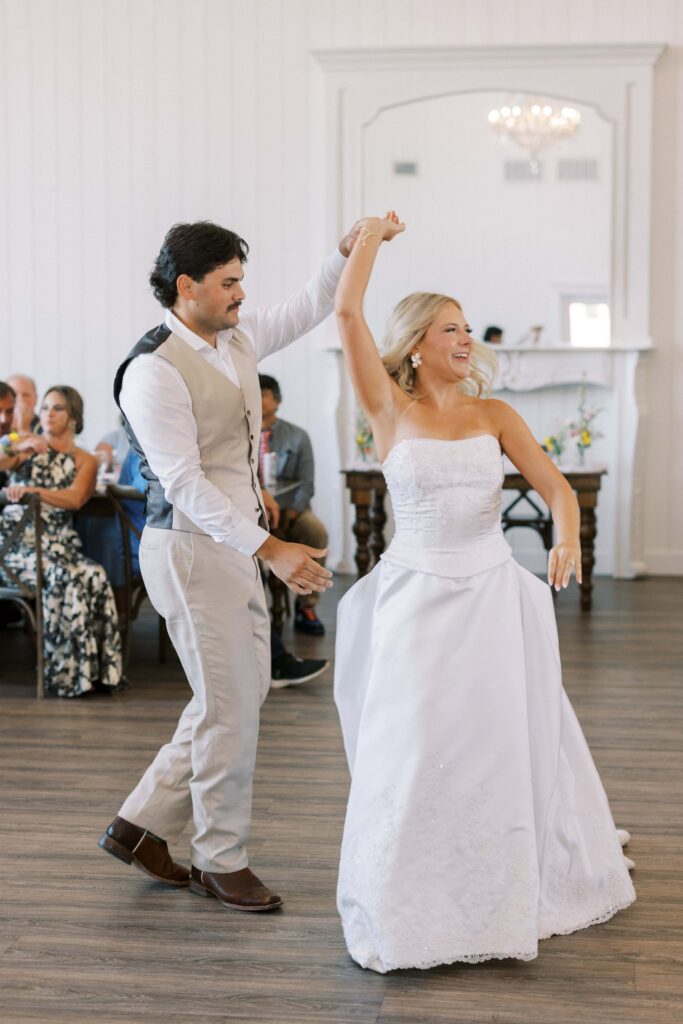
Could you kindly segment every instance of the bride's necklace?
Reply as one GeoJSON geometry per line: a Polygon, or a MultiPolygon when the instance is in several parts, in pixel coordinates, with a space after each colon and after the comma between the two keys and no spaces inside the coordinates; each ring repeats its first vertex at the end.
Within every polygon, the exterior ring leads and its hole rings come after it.
{"type": "Polygon", "coordinates": [[[405,411],[407,412],[414,404],[421,402],[434,395],[442,392],[447,389],[457,386],[457,381],[446,385],[440,388],[436,388],[424,395],[415,396],[410,404],[405,411]]]}

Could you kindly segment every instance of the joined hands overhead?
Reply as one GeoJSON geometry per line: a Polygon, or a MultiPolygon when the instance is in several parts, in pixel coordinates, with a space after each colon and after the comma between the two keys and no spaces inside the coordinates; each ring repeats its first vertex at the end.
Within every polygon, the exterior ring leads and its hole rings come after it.
{"type": "Polygon", "coordinates": [[[385,217],[369,217],[358,220],[341,240],[339,244],[339,251],[343,256],[348,257],[359,239],[363,245],[363,239],[373,235],[379,237],[381,241],[389,241],[405,230],[405,224],[400,221],[395,211],[390,210],[385,217]]]}

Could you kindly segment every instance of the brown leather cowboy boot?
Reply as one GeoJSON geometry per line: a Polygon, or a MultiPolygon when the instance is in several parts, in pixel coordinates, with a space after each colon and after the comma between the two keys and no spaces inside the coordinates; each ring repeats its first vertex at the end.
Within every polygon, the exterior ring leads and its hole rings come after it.
{"type": "Polygon", "coordinates": [[[249,868],[227,873],[209,873],[192,866],[189,886],[191,893],[207,897],[215,896],[222,905],[230,909],[254,912],[272,910],[282,905],[282,898],[266,887],[249,868]]]}
{"type": "Polygon", "coordinates": [[[187,868],[173,861],[168,850],[167,843],[152,833],[128,822],[117,816],[98,842],[98,846],[127,864],[132,864],[140,870],[156,880],[166,884],[178,887],[189,886],[190,873],[187,868]]]}

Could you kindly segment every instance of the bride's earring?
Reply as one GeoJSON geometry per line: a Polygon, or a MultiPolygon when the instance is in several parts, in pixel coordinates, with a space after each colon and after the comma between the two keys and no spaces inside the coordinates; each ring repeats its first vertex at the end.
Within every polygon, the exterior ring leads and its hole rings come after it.
{"type": "Polygon", "coordinates": [[[417,352],[412,353],[410,358],[412,366],[415,369],[422,365],[423,360],[421,355],[419,351],[415,351],[417,352]]]}

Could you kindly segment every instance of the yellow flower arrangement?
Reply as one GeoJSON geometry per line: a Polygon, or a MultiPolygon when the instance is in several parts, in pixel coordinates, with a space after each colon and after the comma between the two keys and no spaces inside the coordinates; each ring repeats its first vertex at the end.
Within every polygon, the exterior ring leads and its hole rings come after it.
{"type": "Polygon", "coordinates": [[[566,435],[562,430],[556,434],[546,436],[543,443],[543,447],[548,454],[553,458],[559,459],[565,450],[566,435]]]}
{"type": "Polygon", "coordinates": [[[583,464],[586,450],[597,440],[604,435],[593,428],[593,422],[602,409],[597,407],[588,407],[586,399],[586,386],[584,381],[580,389],[578,412],[576,419],[569,420],[566,424],[570,437],[574,439],[577,447],[580,463],[583,464]]]}
{"type": "Polygon", "coordinates": [[[604,435],[594,429],[593,422],[602,409],[595,407],[588,407],[586,400],[586,387],[585,382],[580,386],[579,403],[577,416],[566,421],[556,433],[547,435],[544,440],[543,447],[552,458],[559,460],[564,452],[568,439],[572,440],[576,445],[578,453],[579,463],[583,464],[586,450],[598,439],[604,435]]]}
{"type": "Polygon", "coordinates": [[[373,461],[375,456],[374,447],[374,438],[369,424],[363,412],[359,410],[356,417],[356,427],[355,442],[361,456],[364,461],[373,461]]]}

